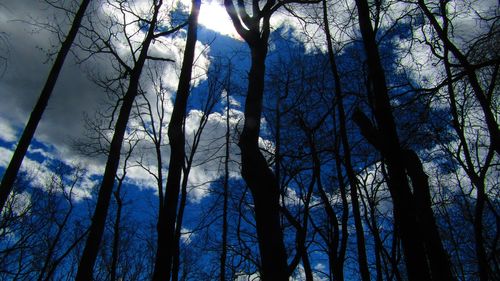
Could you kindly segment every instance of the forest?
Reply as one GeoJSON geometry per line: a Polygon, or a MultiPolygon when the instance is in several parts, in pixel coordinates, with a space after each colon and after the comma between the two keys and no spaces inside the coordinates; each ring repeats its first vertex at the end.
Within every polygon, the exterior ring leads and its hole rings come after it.
{"type": "Polygon", "coordinates": [[[500,2],[493,0],[4,0],[0,0],[0,280],[74,281],[185,281],[189,280],[262,281],[403,281],[500,280],[500,2]]]}

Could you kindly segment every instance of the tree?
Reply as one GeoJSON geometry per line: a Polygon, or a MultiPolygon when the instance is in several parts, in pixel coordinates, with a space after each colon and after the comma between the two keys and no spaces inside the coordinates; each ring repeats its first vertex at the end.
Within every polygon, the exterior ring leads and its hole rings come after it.
{"type": "Polygon", "coordinates": [[[194,60],[195,45],[197,40],[198,16],[201,4],[201,0],[193,0],[188,21],[188,32],[178,87],[176,97],[172,114],[168,128],[168,135],[171,150],[168,174],[163,205],[160,205],[160,214],[158,220],[158,246],[153,277],[153,281],[169,280],[171,276],[173,254],[175,250],[175,225],[177,214],[178,201],[181,181],[182,170],[184,166],[185,150],[185,137],[183,127],[183,123],[185,118],[187,103],[190,91],[190,87],[192,72],[192,67],[194,60]]]}
{"type": "MultiPolygon", "coordinates": [[[[98,252],[99,246],[104,230],[105,223],[115,180],[117,170],[120,158],[120,153],[129,117],[135,98],[138,94],[139,82],[144,65],[148,57],[148,50],[152,41],[156,38],[168,35],[179,29],[180,27],[170,30],[157,33],[159,13],[162,6],[163,0],[153,2],[151,19],[144,39],[140,47],[139,55],[136,57],[134,51],[132,54],[134,65],[130,68],[111,47],[111,42],[107,41],[102,42],[108,50],[117,60],[129,78],[127,89],[122,99],[122,103],[117,120],[115,124],[113,136],[110,145],[105,170],[100,187],[96,205],[87,239],[79,265],[76,280],[91,280],[93,269],[98,252]]],[[[125,9],[126,5],[120,5],[121,12],[126,13],[125,9]]]]}
{"type": "MultiPolygon", "coordinates": [[[[500,128],[498,122],[496,121],[495,114],[491,107],[491,95],[483,89],[476,73],[477,66],[473,65],[467,57],[452,41],[449,36],[441,26],[427,5],[424,0],[417,0],[418,5],[434,29],[437,35],[443,44],[459,63],[463,68],[471,86],[475,97],[479,103],[490,135],[490,144],[498,155],[500,152],[500,128]]],[[[448,1],[441,2],[444,8],[440,10],[445,18],[446,16],[446,4],[448,1]]],[[[495,65],[498,69],[498,58],[486,63],[487,64],[495,65]]],[[[492,77],[492,82],[496,82],[496,77],[492,77]]],[[[481,279],[483,280],[487,276],[482,275],[481,279]]]]}
{"type": "MultiPolygon", "coordinates": [[[[242,176],[249,187],[254,199],[257,230],[261,258],[262,276],[263,280],[287,280],[290,274],[287,263],[287,257],[283,240],[283,233],[280,226],[279,197],[280,193],[278,183],[274,174],[268,165],[265,158],[260,151],[258,143],[261,123],[262,107],[264,88],[265,62],[268,50],[268,41],[270,33],[270,19],[273,13],[286,4],[294,3],[294,1],[277,2],[273,0],[265,2],[261,10],[259,2],[252,2],[251,7],[252,15],[247,13],[244,1],[239,1],[235,7],[233,0],[225,0],[224,4],[236,30],[249,46],[251,54],[251,67],[248,76],[248,86],[244,114],[245,118],[243,130],[240,136],[238,144],[241,150],[242,176]]],[[[312,1],[305,1],[305,3],[315,3],[312,1]]]]}
{"type": "Polygon", "coordinates": [[[0,186],[0,211],[2,210],[8,197],[12,190],[13,185],[18,174],[24,157],[26,153],[47,105],[63,65],[66,57],[70,50],[74,40],[76,37],[86,10],[91,0],[82,0],[82,1],[76,13],[69,31],[65,39],[62,43],[61,47],[57,55],[48,77],[37,102],[24,129],[15,151],[3,176],[0,186]]]}
{"type": "MultiPolygon", "coordinates": [[[[370,275],[367,260],[366,253],[364,232],[362,223],[358,198],[358,185],[355,171],[352,165],[351,156],[351,149],[347,134],[346,123],[346,115],[344,107],[343,93],[342,91],[341,80],[335,58],[330,30],[328,22],[327,5],[326,0],[323,0],[323,16],[324,26],[327,43],[327,48],[331,71],[333,75],[335,86],[335,97],[338,110],[339,128],[341,141],[343,152],[344,164],[350,188],[352,208],[356,230],[359,270],[363,281],[370,281],[370,275]]],[[[341,164],[340,156],[337,152],[337,165],[341,164]]],[[[342,168],[338,167],[336,168],[340,170],[342,168]]]]}
{"type": "MultiPolygon", "coordinates": [[[[486,55],[478,61],[473,63],[473,55],[466,56],[452,41],[453,35],[452,16],[448,11],[449,1],[443,1],[436,7],[437,15],[431,13],[429,6],[422,1],[418,1],[421,12],[425,15],[436,34],[425,39],[426,43],[436,58],[441,61],[444,68],[444,80],[442,84],[447,94],[451,117],[451,125],[459,141],[459,149],[454,151],[444,148],[467,175],[477,192],[473,223],[478,271],[480,280],[489,280],[492,272],[488,261],[484,231],[483,220],[487,202],[489,202],[486,179],[489,172],[495,160],[495,151],[498,155],[498,126],[494,117],[495,113],[494,108],[495,98],[490,94],[496,86],[496,77],[499,65],[497,55],[486,55]],[[476,114],[472,108],[465,103],[468,95],[472,95],[479,103],[478,110],[482,116],[477,119],[485,122],[489,137],[485,137],[483,133],[474,129],[471,121],[476,114]],[[476,139],[472,139],[467,135],[475,131],[476,139]],[[482,144],[484,138],[489,138],[490,144],[482,144]],[[431,41],[439,41],[440,50],[431,41]],[[441,26],[437,22],[439,15],[443,23],[441,26]],[[493,68],[491,74],[484,70],[489,68],[493,68]],[[472,91],[467,89],[466,85],[470,85],[472,91]],[[470,110],[470,114],[464,114],[466,110],[470,110]],[[486,78],[480,79],[482,74],[486,78]]],[[[472,54],[484,44],[488,44],[488,40],[478,36],[472,46],[472,54]]],[[[448,137],[444,134],[438,137],[445,148],[444,140],[448,137]]],[[[495,34],[495,24],[487,33],[495,34]]]]}
{"type": "Polygon", "coordinates": [[[387,166],[388,174],[388,183],[391,194],[393,200],[395,223],[400,229],[400,233],[403,245],[408,273],[410,280],[453,280],[447,255],[442,244],[431,207],[428,181],[419,158],[414,151],[402,148],[399,139],[391,108],[385,74],[382,66],[374,32],[371,22],[368,2],[363,0],[357,0],[356,4],[358,12],[358,18],[365,51],[367,58],[368,73],[370,80],[369,98],[373,100],[373,112],[378,128],[373,127],[370,121],[360,110],[355,111],[353,118],[360,128],[363,135],[382,155],[387,166]],[[407,177],[410,177],[413,188],[412,195],[407,177]],[[417,234],[422,233],[422,238],[417,234]]]}
{"type": "Polygon", "coordinates": [[[43,171],[32,170],[22,173],[15,183],[15,191],[8,201],[2,214],[3,218],[1,228],[2,232],[0,253],[1,253],[0,263],[1,269],[0,276],[5,279],[26,279],[44,281],[56,278],[64,266],[69,256],[81,242],[87,233],[84,228],[78,228],[74,225],[79,221],[75,215],[75,187],[79,185],[86,172],[78,167],[74,170],[70,169],[62,163],[57,163],[52,173],[44,174],[39,184],[31,184],[33,178],[43,171]]]}

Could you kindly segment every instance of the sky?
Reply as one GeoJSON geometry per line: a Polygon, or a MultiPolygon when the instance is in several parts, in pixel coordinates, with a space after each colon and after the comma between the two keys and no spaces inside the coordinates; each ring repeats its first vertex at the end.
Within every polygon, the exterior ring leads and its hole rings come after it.
{"type": "MultiPolygon", "coordinates": [[[[59,36],[63,35],[71,19],[42,1],[6,1],[0,8],[0,20],[6,43],[1,46],[7,51],[7,61],[4,74],[0,78],[0,126],[1,130],[0,139],[0,173],[7,164],[14,146],[38,96],[48,74],[55,54],[59,47],[57,35],[47,29],[56,30],[59,24],[61,31],[59,36]]],[[[110,104],[105,92],[91,81],[111,69],[109,61],[100,57],[88,59],[79,65],[79,60],[88,55],[73,47],[73,55],[68,55],[49,103],[34,137],[37,143],[31,146],[30,151],[38,151],[40,157],[29,154],[27,158],[35,161],[24,161],[23,169],[33,169],[44,161],[51,159],[61,160],[69,165],[82,165],[88,168],[89,176],[82,194],[90,195],[89,187],[96,183],[91,177],[102,173],[104,157],[84,157],[74,144],[84,140],[83,136],[88,133],[85,120],[95,118],[96,110],[103,111],[110,104]],[[98,74],[94,69],[100,69],[98,74]]],[[[245,73],[249,67],[247,47],[236,32],[223,6],[216,1],[203,1],[199,17],[199,40],[197,44],[197,61],[193,71],[193,77],[200,77],[194,80],[192,85],[202,84],[200,90],[207,84],[206,71],[210,66],[212,60],[224,53],[231,52],[239,82],[244,85],[245,73]]],[[[153,55],[159,54],[174,59],[175,63],[167,66],[163,73],[166,86],[171,89],[169,94],[171,98],[177,85],[179,66],[182,60],[183,36],[165,39],[166,44],[153,44],[149,53],[153,55]]],[[[223,109],[220,104],[209,120],[210,133],[224,135],[224,122],[223,109]]],[[[154,188],[154,180],[142,168],[132,167],[129,173],[129,180],[154,188]]],[[[214,172],[206,173],[207,168],[194,167],[191,179],[199,183],[219,176],[214,172]]],[[[279,12],[273,19],[273,27],[286,26],[285,30],[296,24],[279,12]]],[[[240,106],[243,89],[238,89],[239,93],[235,95],[240,101],[232,97],[235,120],[243,115],[240,106]]],[[[196,125],[197,112],[193,111],[189,116],[187,124],[196,125]]],[[[203,90],[194,91],[192,95],[194,103],[203,95],[203,90]]],[[[105,6],[99,10],[114,13],[111,8],[105,6]]],[[[149,1],[137,1],[139,7],[149,1]]],[[[168,100],[167,111],[171,109],[172,103],[168,100]]],[[[237,146],[231,149],[237,155],[237,146]]],[[[200,198],[201,194],[194,194],[194,198],[200,198]]],[[[184,0],[183,4],[189,5],[189,1],[184,0]]],[[[299,34],[292,28],[292,33],[299,34]]]]}
{"type": "MultiPolygon", "coordinates": [[[[17,140],[43,85],[51,65],[53,56],[49,58],[46,53],[55,53],[58,47],[57,40],[53,34],[38,26],[38,22],[49,22],[55,24],[60,15],[54,16],[54,9],[39,1],[9,1],[0,6],[0,20],[2,24],[2,30],[6,35],[6,44],[2,46],[8,51],[6,69],[0,80],[0,97],[2,101],[0,105],[0,140],[2,145],[0,165],[5,166],[9,158],[9,152],[17,140]]],[[[69,55],[62,70],[50,101],[36,132],[35,138],[42,146],[30,149],[37,149],[46,153],[45,158],[62,158],[66,163],[70,163],[83,161],[91,171],[97,174],[102,167],[98,163],[79,154],[72,145],[75,140],[79,140],[85,132],[85,116],[93,117],[97,108],[101,108],[106,101],[105,93],[90,80],[92,74],[88,64],[78,65],[74,56],[69,55]]],[[[200,24],[208,29],[207,40],[220,36],[212,31],[216,30],[224,36],[237,36],[223,7],[213,3],[204,4],[200,17],[200,24]],[[211,20],[211,16],[216,16],[218,21],[211,20]]],[[[199,64],[207,64],[206,53],[206,46],[199,42],[197,51],[205,51],[198,61],[205,60],[199,64]]],[[[169,86],[175,88],[177,77],[170,77],[169,86]]],[[[105,69],[109,67],[105,61],[98,61],[99,66],[105,69]]],[[[174,55],[178,64],[182,59],[179,53],[174,55]]]]}

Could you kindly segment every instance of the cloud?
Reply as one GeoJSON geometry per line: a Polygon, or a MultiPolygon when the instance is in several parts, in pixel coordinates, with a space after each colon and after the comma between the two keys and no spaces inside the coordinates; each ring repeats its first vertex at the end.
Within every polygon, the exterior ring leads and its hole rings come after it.
{"type": "Polygon", "coordinates": [[[0,132],[1,132],[0,136],[0,140],[2,140],[8,142],[13,142],[17,140],[16,130],[13,128],[12,127],[10,123],[4,118],[0,117],[0,132]]]}
{"type": "MultiPolygon", "coordinates": [[[[91,77],[114,76],[112,66],[106,56],[100,55],[90,59],[82,66],[76,64],[76,59],[70,54],[66,61],[46,111],[35,135],[36,140],[53,148],[50,152],[42,148],[31,148],[31,152],[40,154],[47,159],[57,159],[71,166],[81,166],[87,169],[88,175],[83,178],[77,192],[77,198],[85,198],[89,196],[92,187],[99,183],[96,177],[102,175],[105,160],[105,156],[88,157],[80,154],[72,145],[73,140],[83,141],[86,128],[83,118],[84,112],[93,117],[96,109],[105,110],[109,99],[105,92],[87,78],[91,77]]],[[[59,45],[55,35],[47,31],[37,29],[35,33],[27,33],[26,30],[34,27],[22,22],[5,20],[3,27],[11,36],[12,54],[17,63],[10,66],[0,83],[0,128],[4,128],[1,134],[1,139],[10,142],[15,141],[19,129],[23,127],[46,79],[52,62],[44,63],[47,55],[41,50],[57,50],[59,45]]],[[[222,176],[222,161],[224,154],[224,136],[226,129],[225,108],[221,111],[210,114],[189,178],[189,197],[194,202],[198,202],[208,194],[210,183],[222,176]]],[[[165,110],[164,133],[173,107],[172,99],[175,95],[185,41],[185,31],[175,36],[158,38],[151,46],[149,55],[172,59],[176,63],[162,63],[158,74],[164,84],[166,95],[162,105],[165,110]]],[[[151,149],[151,144],[143,132],[138,132],[137,136],[143,138],[130,162],[126,181],[142,188],[157,189],[155,179],[136,163],[140,161],[152,171],[156,169],[155,157],[151,149]]],[[[214,1],[204,3],[200,17],[201,25],[230,36],[232,23],[223,19],[226,10],[214,1]],[[210,12],[216,10],[220,15],[215,26],[210,12]],[[228,28],[225,34],[221,26],[228,28]]],[[[238,109],[242,104],[232,95],[230,99],[232,136],[230,174],[231,178],[239,178],[239,149],[235,142],[237,132],[241,130],[243,113],[238,109]]],[[[13,12],[8,15],[2,13],[0,19],[11,19],[29,20],[28,13],[31,17],[41,19],[52,18],[54,10],[43,6],[29,6],[19,3],[9,3],[13,12]]],[[[193,69],[193,86],[205,87],[201,84],[207,79],[206,73],[213,58],[208,56],[210,48],[197,41],[196,50],[197,61],[193,69]]],[[[187,152],[190,145],[202,114],[199,109],[189,109],[186,124],[187,152]]],[[[156,99],[155,88],[149,76],[159,77],[145,69],[141,79],[141,86],[151,100],[156,99]]],[[[27,168],[38,170],[47,175],[51,172],[46,163],[36,161],[28,158],[25,164],[27,168]]],[[[114,42],[119,49],[125,61],[130,61],[127,47],[117,37],[114,42]]],[[[116,14],[116,9],[106,6],[96,14],[102,21],[107,14],[116,14]]],[[[164,163],[168,163],[170,152],[165,133],[162,150],[164,163]]],[[[140,1],[132,8],[144,11],[148,1],[140,1]]],[[[276,25],[282,24],[286,18],[283,14],[276,14],[276,25]]],[[[259,143],[273,150],[273,144],[268,140],[260,139],[259,143]]],[[[129,128],[137,128],[140,123],[132,118],[129,122],[129,128]]],[[[0,165],[6,166],[10,157],[2,157],[0,165]]],[[[86,56],[77,48],[72,49],[80,58],[86,56]]],[[[7,155],[12,152],[5,148],[1,148],[0,153],[7,155]]],[[[143,35],[138,34],[133,39],[140,42],[143,35]]],[[[147,66],[152,67],[160,64],[151,61],[147,66]]],[[[138,26],[130,26],[130,32],[136,31],[138,26]]],[[[133,17],[127,13],[127,21],[132,21],[133,17]]],[[[63,30],[68,27],[68,22],[64,21],[63,30]]],[[[168,165],[165,164],[165,176],[168,165]]],[[[159,119],[154,117],[155,123],[159,119]]]]}
{"type": "Polygon", "coordinates": [[[13,150],[10,150],[4,147],[1,147],[0,145],[0,167],[2,167],[6,168],[8,165],[13,154],[13,150]]]}
{"type": "MultiPolygon", "coordinates": [[[[11,46],[17,46],[11,50],[11,56],[16,58],[16,63],[10,65],[0,83],[0,139],[10,143],[16,141],[19,130],[23,128],[48,74],[52,61],[45,63],[46,55],[43,50],[57,51],[59,44],[54,34],[26,23],[35,19],[41,21],[54,16],[55,10],[42,4],[30,5],[16,1],[7,4],[9,13],[2,10],[0,14],[3,30],[8,33],[11,46]]],[[[103,102],[108,99],[103,90],[90,81],[88,71],[94,78],[113,72],[112,66],[102,55],[89,60],[82,66],[77,65],[74,56],[68,55],[47,108],[36,132],[35,139],[41,143],[48,144],[55,149],[49,152],[41,148],[31,148],[29,152],[39,154],[47,159],[59,159],[66,163],[73,163],[87,167],[91,176],[102,175],[105,157],[87,157],[80,154],[72,145],[73,140],[82,140],[86,128],[83,113],[93,116],[96,109],[105,109],[103,102]]],[[[183,36],[165,37],[159,38],[151,47],[150,55],[174,59],[176,63],[165,63],[162,72],[163,79],[171,90],[175,90],[178,82],[178,71],[182,62],[182,55],[185,42],[183,36]]],[[[198,42],[196,46],[196,64],[193,71],[193,84],[197,85],[206,79],[205,72],[209,65],[209,60],[207,56],[208,47],[198,42]]],[[[129,172],[130,180],[139,185],[154,186],[143,170],[137,167],[132,167],[129,172]]],[[[44,175],[51,171],[42,163],[26,158],[22,169],[35,169],[44,175]]],[[[89,196],[89,190],[97,182],[86,177],[77,197],[89,196]]],[[[0,151],[2,155],[0,165],[5,167],[10,159],[11,151],[1,146],[0,151]]],[[[145,11],[145,5],[151,1],[140,1],[132,8],[145,11]]],[[[172,104],[169,97],[164,101],[167,114],[171,113],[172,104]]],[[[108,13],[117,12],[107,6],[98,14],[101,20],[104,16],[103,11],[108,13]]],[[[146,82],[148,74],[144,70],[143,79],[144,88],[152,87],[146,82]]],[[[124,57],[127,49],[117,41],[115,41],[124,57]]],[[[77,47],[72,50],[81,57],[86,57],[77,47]]],[[[141,40],[141,35],[135,35],[134,40],[141,40]]],[[[63,30],[68,27],[67,22],[62,26],[63,30]]],[[[129,13],[126,20],[133,20],[129,13]]],[[[132,24],[130,32],[134,32],[132,24]]],[[[166,122],[171,117],[167,115],[166,122]]]]}
{"type": "Polygon", "coordinates": [[[191,230],[184,227],[182,227],[181,230],[181,234],[180,238],[183,244],[189,245],[194,237],[197,235],[191,230]]]}

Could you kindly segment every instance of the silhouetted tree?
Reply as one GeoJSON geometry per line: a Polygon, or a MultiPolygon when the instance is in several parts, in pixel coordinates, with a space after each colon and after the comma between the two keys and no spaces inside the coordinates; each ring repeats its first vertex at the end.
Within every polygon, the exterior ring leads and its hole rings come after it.
{"type": "Polygon", "coordinates": [[[184,119],[185,119],[192,75],[192,68],[195,56],[195,47],[197,39],[198,18],[201,2],[201,0],[193,0],[188,21],[188,31],[179,81],[173,110],[168,129],[168,136],[170,143],[170,156],[169,167],[163,205],[160,205],[160,211],[158,221],[158,246],[154,272],[152,280],[154,281],[167,280],[171,279],[172,261],[176,246],[175,239],[175,225],[177,217],[177,213],[179,194],[181,186],[182,171],[185,161],[185,137],[183,127],[184,119]]]}
{"type": "MultiPolygon", "coordinates": [[[[344,164],[350,188],[350,192],[352,209],[356,231],[359,271],[363,281],[370,281],[370,276],[366,254],[365,240],[363,227],[361,219],[360,208],[358,198],[358,185],[355,171],[352,165],[350,144],[348,138],[346,126],[346,115],[344,107],[343,90],[342,92],[341,81],[335,57],[328,19],[327,8],[327,4],[326,0],[323,0],[323,6],[324,26],[327,43],[327,48],[331,71],[333,75],[335,87],[335,95],[338,113],[339,130],[343,154],[343,161],[340,160],[340,155],[336,154],[337,161],[337,165],[344,164]]],[[[338,166],[337,169],[342,170],[338,166]]]]}
{"type": "Polygon", "coordinates": [[[374,30],[372,26],[368,1],[364,0],[356,0],[357,13],[367,60],[368,75],[370,80],[369,99],[373,101],[373,114],[376,121],[376,128],[372,125],[370,120],[359,110],[355,112],[353,117],[360,128],[363,135],[382,155],[387,166],[389,188],[393,201],[395,222],[400,232],[408,274],[409,280],[453,280],[447,255],[442,244],[431,207],[428,181],[419,158],[414,151],[401,147],[392,112],[386,79],[379,53],[374,30]],[[407,176],[411,179],[413,190],[412,194],[407,176]]]}
{"type": "MultiPolygon", "coordinates": [[[[93,269],[104,230],[107,213],[109,206],[119,162],[121,149],[130,113],[139,89],[139,82],[144,65],[148,57],[148,50],[152,41],[156,38],[170,34],[179,29],[177,28],[157,33],[159,12],[163,2],[162,0],[153,3],[151,19],[139,53],[137,57],[134,52],[132,55],[134,63],[132,67],[126,64],[112,48],[109,41],[98,42],[104,44],[104,46],[117,60],[129,78],[127,89],[121,101],[122,102],[119,112],[110,146],[104,173],[97,199],[97,204],[92,219],[89,232],[79,265],[76,280],[82,281],[92,279],[93,269]]],[[[120,6],[123,13],[126,6],[120,6]]]]}
{"type": "Polygon", "coordinates": [[[66,57],[70,50],[74,40],[76,37],[86,10],[91,0],[82,0],[82,1],[74,17],[72,24],[68,33],[60,48],[45,84],[31,114],[7,168],[4,173],[0,187],[0,211],[2,210],[8,197],[12,190],[12,187],[19,172],[22,162],[47,105],[63,65],[66,57]]]}
{"type": "Polygon", "coordinates": [[[277,180],[273,172],[269,167],[267,161],[260,151],[258,142],[260,133],[264,87],[265,63],[268,50],[268,41],[270,33],[270,21],[272,14],[284,5],[296,2],[301,3],[314,3],[314,1],[267,1],[262,5],[257,1],[252,2],[249,8],[251,15],[247,11],[247,4],[242,1],[238,1],[236,7],[232,0],[225,0],[224,4],[236,30],[249,46],[251,53],[251,67],[248,76],[248,86],[244,113],[245,117],[243,130],[238,143],[241,151],[242,175],[249,187],[253,197],[257,233],[261,258],[262,280],[287,280],[290,274],[287,263],[287,257],[283,240],[283,232],[280,226],[279,199],[280,192],[277,180]]]}

